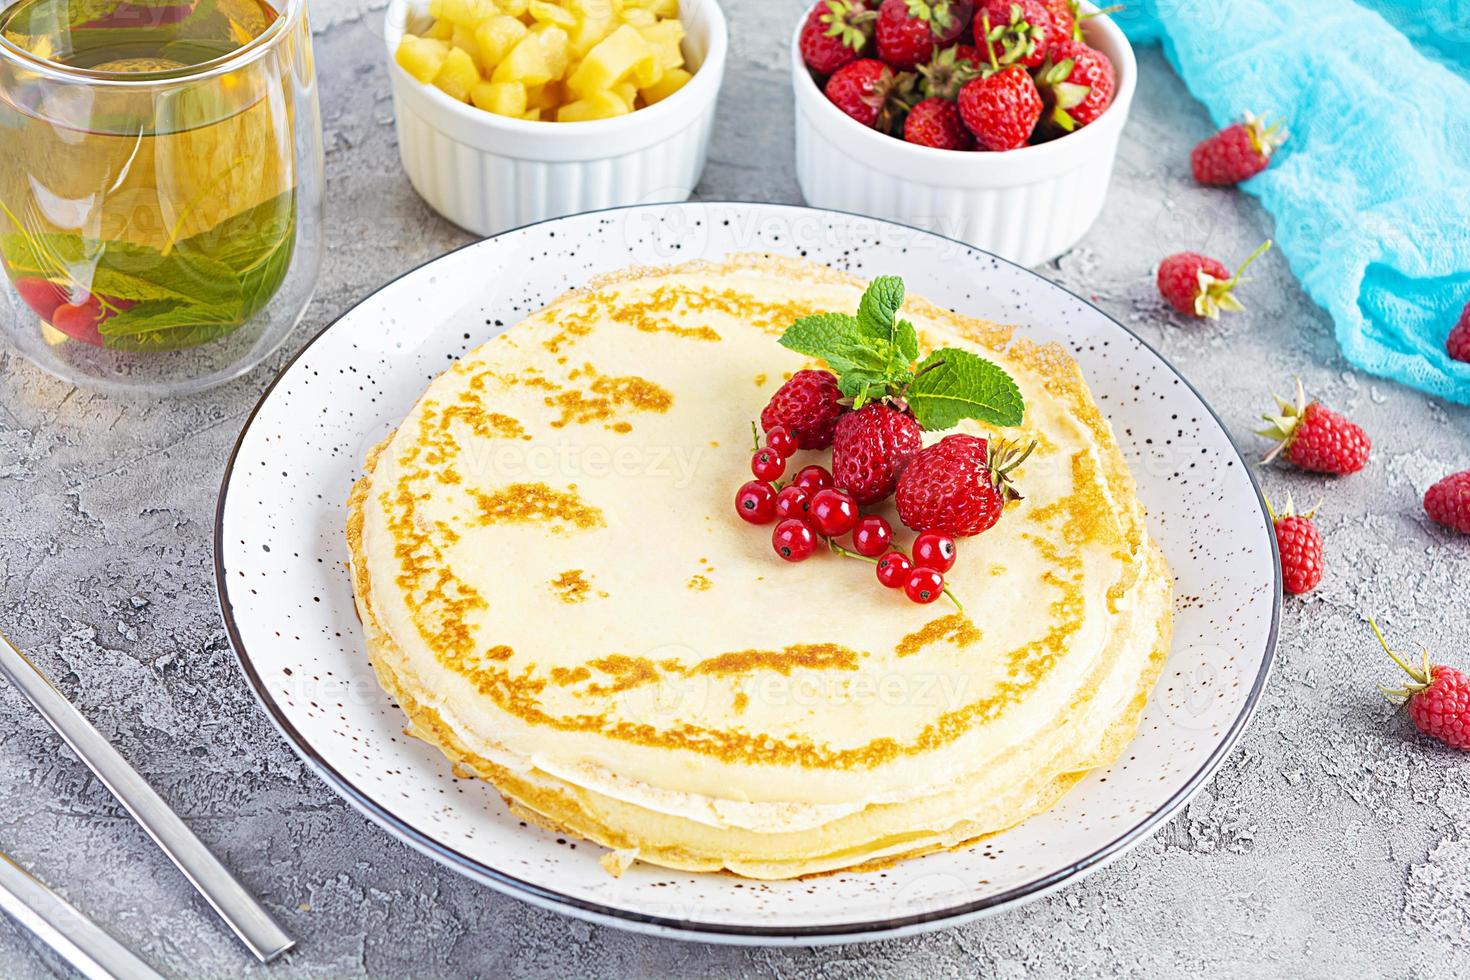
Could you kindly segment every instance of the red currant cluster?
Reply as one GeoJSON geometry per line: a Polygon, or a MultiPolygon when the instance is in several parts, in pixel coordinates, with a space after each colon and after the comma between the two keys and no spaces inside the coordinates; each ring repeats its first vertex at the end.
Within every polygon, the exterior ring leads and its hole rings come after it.
{"type": "Polygon", "coordinates": [[[802,562],[814,554],[821,539],[836,554],[873,563],[878,581],[887,588],[902,588],[909,599],[920,604],[932,603],[945,593],[959,608],[960,603],[945,585],[944,576],[955,564],[957,553],[954,537],[939,532],[922,532],[914,539],[911,556],[895,543],[892,525],[883,516],[862,514],[856,500],[846,490],[835,487],[831,471],[820,465],[808,465],[797,471],[788,484],[782,484],[788,461],[797,450],[797,440],[789,428],[780,424],[768,430],[763,448],[758,435],[750,467],[755,478],[738,488],[734,509],[744,521],[758,526],[777,522],[771,538],[776,555],[789,562],[802,562]],[[836,539],[851,533],[851,548],[839,544],[836,539]]]}

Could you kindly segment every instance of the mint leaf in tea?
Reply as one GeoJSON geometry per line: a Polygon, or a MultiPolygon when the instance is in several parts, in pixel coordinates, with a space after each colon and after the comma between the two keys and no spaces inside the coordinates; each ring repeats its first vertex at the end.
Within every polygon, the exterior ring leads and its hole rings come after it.
{"type": "Polygon", "coordinates": [[[63,68],[132,76],[148,86],[96,86],[91,76],[9,67],[0,82],[0,131],[7,132],[7,159],[0,173],[0,264],[52,343],[79,342],[126,351],[163,351],[195,346],[238,330],[269,302],[285,277],[295,245],[296,172],[291,91],[266,63],[195,78],[193,70],[227,56],[263,34],[277,18],[275,9],[259,0],[23,0],[0,13],[0,34],[14,46],[63,68]]]}

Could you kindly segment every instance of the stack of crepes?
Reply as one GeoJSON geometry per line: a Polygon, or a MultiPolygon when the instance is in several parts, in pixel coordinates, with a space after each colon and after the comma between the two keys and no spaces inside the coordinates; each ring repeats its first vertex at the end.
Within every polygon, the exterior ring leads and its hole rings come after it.
{"type": "Polygon", "coordinates": [[[826,553],[792,566],[772,554],[769,530],[745,525],[732,510],[733,491],[750,476],[751,421],[786,375],[809,364],[775,340],[798,315],[856,308],[863,283],[820,265],[767,257],[734,257],[722,263],[627,271],[568,294],[465,357],[432,383],[395,433],[373,451],[351,498],[352,574],[370,656],[382,684],[410,716],[411,731],[496,786],[519,815],[613,849],[603,862],[619,873],[634,858],[673,868],[773,878],[876,865],[973,841],[1047,808],[1090,769],[1113,761],[1130,739],[1170,645],[1171,583],[1110,430],[1068,353],[910,297],[904,309],[925,347],[968,346],[1008,368],[1027,401],[1024,426],[1007,434],[1039,443],[1015,477],[1024,494],[989,533],[963,541],[948,583],[963,605],[915,605],[876,584],[871,565],[826,553]]]}

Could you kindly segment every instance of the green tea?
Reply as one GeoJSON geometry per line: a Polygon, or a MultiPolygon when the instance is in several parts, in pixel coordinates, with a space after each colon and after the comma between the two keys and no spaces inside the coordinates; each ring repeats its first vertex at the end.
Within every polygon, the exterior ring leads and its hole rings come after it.
{"type": "Polygon", "coordinates": [[[263,63],[209,75],[207,68],[263,35],[277,18],[276,10],[259,0],[23,0],[0,13],[0,33],[11,45],[44,62],[82,72],[60,73],[14,59],[0,85],[0,140],[8,144],[0,179],[0,259],[19,296],[42,320],[52,343],[75,341],[128,351],[177,350],[220,337],[248,322],[274,295],[286,274],[295,243],[295,155],[290,87],[263,63]],[[97,85],[100,73],[149,85],[97,85]]]}

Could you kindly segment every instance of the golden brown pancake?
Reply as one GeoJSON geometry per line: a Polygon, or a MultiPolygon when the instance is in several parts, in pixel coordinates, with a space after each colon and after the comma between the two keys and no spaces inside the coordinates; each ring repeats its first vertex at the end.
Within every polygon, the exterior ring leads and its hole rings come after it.
{"type": "MultiPolygon", "coordinates": [[[[1004,435],[1039,442],[1015,477],[1024,495],[988,533],[963,540],[947,583],[964,605],[916,605],[877,584],[870,565],[823,552],[796,566],[775,557],[768,528],[747,525],[733,513],[733,493],[749,476],[752,421],[784,378],[810,364],[776,340],[798,315],[856,309],[864,283],[821,265],[766,256],[735,256],[723,262],[623,271],[568,294],[469,354],[434,381],[394,434],[373,451],[352,494],[348,533],[356,594],[370,656],[382,684],[409,715],[410,731],[497,787],[515,810],[540,824],[612,847],[611,871],[635,858],[669,867],[776,878],[868,866],[958,845],[1009,827],[1048,807],[1088,770],[1112,762],[1131,738],[1169,647],[1173,596],[1167,566],[1148,534],[1131,476],[1074,360],[1064,351],[910,297],[904,308],[926,348],[966,346],[1006,367],[1027,399],[1025,425],[1004,435]]],[[[791,463],[827,462],[826,454],[801,453],[791,463]]],[[[996,436],[968,421],[955,430],[996,436]]]]}

